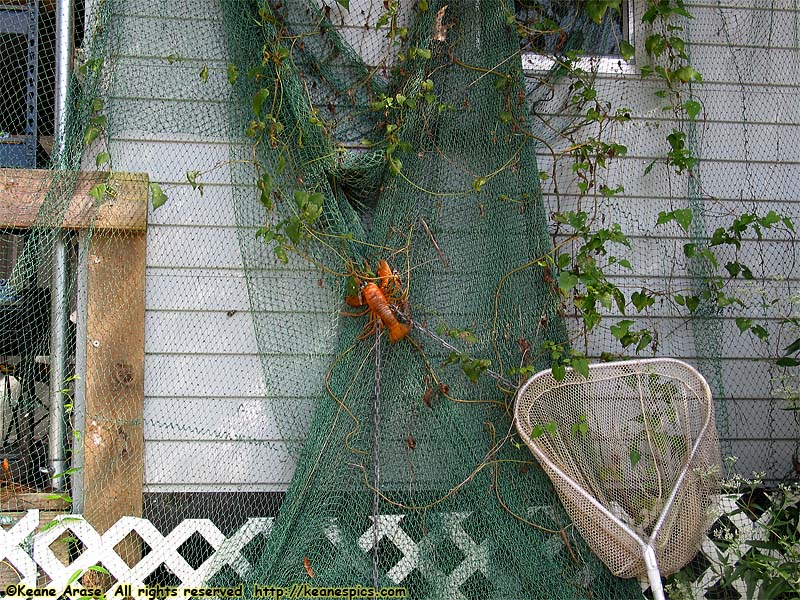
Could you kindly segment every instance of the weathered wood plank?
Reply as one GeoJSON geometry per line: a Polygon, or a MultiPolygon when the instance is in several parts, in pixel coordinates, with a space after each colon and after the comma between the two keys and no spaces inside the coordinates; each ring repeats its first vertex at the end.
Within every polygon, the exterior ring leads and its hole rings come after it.
{"type": "MultiPolygon", "coordinates": [[[[142,512],[142,479],[144,455],[143,415],[144,393],[144,297],[145,237],[143,233],[112,234],[102,232],[94,234],[89,252],[86,372],[86,414],[84,488],[84,515],[101,534],[122,516],[140,516],[142,512]]],[[[131,547],[131,552],[138,552],[137,547],[131,547]]]]}
{"type": "Polygon", "coordinates": [[[14,484],[10,485],[5,484],[0,490],[0,510],[5,516],[9,513],[20,513],[28,510],[35,509],[45,511],[64,512],[68,512],[70,507],[64,499],[56,497],[51,492],[36,492],[27,490],[14,484]]]}
{"type": "MultiPolygon", "coordinates": [[[[108,175],[102,172],[80,172],[72,194],[72,198],[60,221],[60,226],[65,229],[85,229],[91,227],[95,230],[125,230],[144,231],[146,227],[149,178],[147,174],[133,173],[115,173],[112,180],[114,193],[98,206],[89,192],[96,184],[105,182],[108,175]]],[[[53,172],[45,170],[0,169],[0,228],[26,228],[35,224],[46,198],[53,172]]]]}

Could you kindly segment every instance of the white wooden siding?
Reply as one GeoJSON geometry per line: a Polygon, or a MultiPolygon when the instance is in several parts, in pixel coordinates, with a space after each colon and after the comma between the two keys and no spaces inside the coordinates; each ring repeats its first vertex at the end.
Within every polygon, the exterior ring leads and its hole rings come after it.
{"type": "MultiPolygon", "coordinates": [[[[692,39],[691,53],[693,65],[703,74],[704,84],[694,89],[705,110],[697,124],[697,138],[701,160],[699,171],[706,198],[705,228],[710,233],[719,226],[729,227],[734,216],[750,209],[762,215],[772,209],[800,221],[800,153],[797,142],[800,105],[794,100],[800,80],[795,37],[800,11],[789,1],[760,9],[746,5],[758,3],[744,0],[724,8],[707,2],[686,6],[695,17],[686,28],[692,39]]],[[[787,316],[787,297],[798,289],[800,262],[793,235],[785,231],[767,231],[761,242],[749,235],[736,259],[755,267],[756,285],[735,285],[749,306],[736,314],[766,325],[772,335],[766,344],[749,333],[741,335],[732,316],[717,323],[723,357],[718,364],[726,402],[718,404],[724,429],[723,452],[739,456],[739,472],[766,471],[773,481],[790,473],[799,433],[795,417],[770,399],[779,396],[782,370],[772,367],[763,357],[777,355],[788,342],[789,331],[779,329],[780,318],[787,316]],[[760,307],[760,293],[765,298],[782,297],[781,305],[760,307]]],[[[615,278],[630,290],[642,287],[688,289],[691,280],[682,246],[689,241],[676,225],[655,227],[659,212],[688,207],[686,179],[657,166],[650,175],[643,175],[646,166],[667,151],[665,138],[675,124],[660,108],[653,83],[643,82],[636,75],[604,76],[598,82],[600,98],[631,109],[632,121],[617,130],[615,138],[628,147],[628,155],[609,167],[606,180],[610,186],[624,185],[624,193],[610,201],[601,201],[607,214],[606,223],[618,221],[631,238],[632,247],[615,249],[615,256],[631,260],[634,273],[619,272],[615,278]]],[[[659,302],[637,320],[637,327],[650,326],[660,332],[658,354],[683,358],[702,366],[702,359],[713,339],[695,334],[690,323],[667,302],[659,302]]],[[[575,206],[574,180],[569,163],[555,174],[562,193],[561,210],[575,206]]],[[[590,338],[586,349],[592,357],[619,347],[608,331],[603,328],[590,338]]],[[[545,200],[555,208],[552,184],[545,184],[545,200]]],[[[540,152],[540,169],[550,169],[550,156],[540,152]]],[[[723,261],[735,259],[729,250],[717,249],[723,261]]],[[[549,116],[544,105],[545,118],[563,118],[554,111],[549,116]]],[[[712,382],[717,379],[709,369],[706,374],[712,382]]]]}
{"type": "MultiPolygon", "coordinates": [[[[284,489],[294,468],[272,413],[273,408],[256,347],[233,210],[230,175],[224,164],[229,157],[225,36],[217,1],[174,3],[130,0],[121,19],[124,30],[114,90],[114,153],[116,170],[144,171],[168,190],[169,203],[149,215],[146,310],[145,421],[146,448],[145,485],[147,491],[271,491],[284,489]],[[206,190],[202,197],[186,183],[187,170],[211,171],[202,178],[206,190]],[[209,471],[205,454],[230,468],[209,471]],[[208,83],[200,81],[199,70],[209,66],[208,83]],[[180,59],[168,65],[168,54],[180,59]]],[[[769,10],[751,6],[757,0],[743,0],[721,7],[712,3],[692,3],[692,60],[707,82],[698,91],[706,110],[697,134],[703,149],[702,177],[708,193],[719,198],[706,220],[709,229],[728,223],[730,214],[744,206],[797,215],[800,192],[800,103],[792,101],[798,92],[800,65],[788,27],[770,39],[770,54],[735,41],[769,32],[769,10]],[[725,49],[726,35],[740,45],[725,49]],[[741,145],[745,126],[750,146],[741,145]]],[[[678,230],[654,226],[659,212],[685,206],[686,180],[657,169],[643,177],[645,166],[664,153],[663,142],[672,125],[653,96],[654,84],[637,77],[604,75],[599,85],[612,102],[632,109],[633,122],[618,132],[630,155],[612,164],[608,182],[625,187],[625,193],[615,199],[611,214],[632,236],[634,248],[616,253],[633,261],[636,271],[616,275],[627,289],[660,288],[666,275],[685,288],[690,281],[678,230]],[[670,185],[674,198],[660,197],[670,185]]],[[[735,395],[727,401],[728,449],[739,456],[742,471],[756,467],[767,443],[774,459],[773,477],[788,465],[797,432],[788,415],[769,406],[777,384],[757,339],[743,341],[733,321],[722,324],[723,339],[733,341],[721,364],[722,378],[735,395]]],[[[374,62],[385,53],[384,33],[371,28],[381,12],[380,2],[351,0],[349,13],[330,0],[332,17],[343,35],[368,62],[374,62]]],[[[312,320],[321,331],[334,326],[297,305],[298,299],[324,300],[329,291],[307,283],[310,271],[287,278],[282,265],[265,265],[264,277],[276,268],[275,285],[285,286],[286,305],[274,307],[277,328],[294,322],[299,331],[312,320]]],[[[649,321],[674,334],[663,338],[659,352],[690,359],[698,357],[689,326],[665,303],[647,312],[649,321]]],[[[765,265],[782,266],[793,249],[788,237],[769,233],[764,244],[745,243],[744,255],[764,257],[765,265]]],[[[279,393],[310,406],[317,389],[307,381],[285,382],[279,393]]],[[[282,359],[319,374],[325,370],[326,356],[310,361],[295,348],[286,348],[292,354],[282,359]]],[[[590,352],[617,349],[606,332],[590,340],[590,352]]],[[[800,19],[792,3],[779,3],[775,19],[800,19]]],[[[784,270],[786,289],[797,289],[800,266],[784,270]]],[[[562,193],[569,190],[570,170],[560,176],[562,193]]],[[[540,168],[548,169],[548,156],[540,153],[540,168]]],[[[544,189],[546,202],[555,202],[550,189],[544,189]]],[[[641,14],[642,0],[636,0],[637,14],[641,14]]],[[[561,202],[575,201],[567,192],[561,202]]]]}
{"type": "MultiPolygon", "coordinates": [[[[112,121],[114,168],[120,171],[146,171],[170,196],[166,205],[149,213],[147,249],[145,331],[145,491],[273,491],[285,489],[295,467],[274,412],[273,398],[283,395],[276,401],[308,406],[306,422],[319,387],[311,384],[324,374],[328,360],[324,355],[310,358],[305,348],[288,337],[280,360],[310,374],[306,381],[283,382],[279,393],[266,382],[255,338],[234,213],[228,163],[231,149],[228,134],[225,35],[217,2],[161,3],[129,1],[125,16],[119,17],[121,35],[112,94],[112,121]],[[187,184],[187,171],[202,170],[203,196],[187,184]],[[205,64],[209,66],[209,81],[203,84],[198,73],[205,64]],[[166,59],[169,54],[180,58],[171,65],[166,59]]],[[[292,275],[281,265],[265,265],[259,276],[268,277],[271,266],[279,267],[274,283],[286,289],[285,302],[274,305],[275,315],[265,315],[277,327],[295,324],[296,340],[316,322],[323,331],[332,326],[297,299],[319,300],[331,293],[315,285],[309,286],[310,270],[292,275]],[[297,292],[305,286],[312,288],[304,295],[297,292]]]]}

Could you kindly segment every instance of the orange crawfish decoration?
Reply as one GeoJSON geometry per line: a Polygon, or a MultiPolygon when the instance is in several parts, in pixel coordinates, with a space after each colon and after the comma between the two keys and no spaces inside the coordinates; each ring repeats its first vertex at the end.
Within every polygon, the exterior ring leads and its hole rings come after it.
{"type": "Polygon", "coordinates": [[[377,268],[377,277],[370,281],[352,275],[350,289],[345,299],[346,303],[350,306],[358,308],[367,306],[364,310],[358,313],[342,313],[348,316],[359,317],[369,313],[369,320],[359,339],[364,339],[382,326],[389,331],[389,339],[392,344],[401,340],[409,334],[412,326],[400,320],[407,320],[400,308],[407,303],[403,293],[399,274],[391,269],[386,260],[379,260],[377,268]]]}

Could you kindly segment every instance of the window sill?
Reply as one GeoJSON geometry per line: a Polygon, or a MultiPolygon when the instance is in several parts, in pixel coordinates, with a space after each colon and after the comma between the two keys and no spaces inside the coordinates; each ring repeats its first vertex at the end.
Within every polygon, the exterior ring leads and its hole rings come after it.
{"type": "MultiPolygon", "coordinates": [[[[577,60],[576,65],[582,69],[587,71],[596,72],[600,74],[619,75],[637,75],[638,72],[635,65],[618,57],[610,57],[595,56],[591,57],[585,57],[577,60]]],[[[522,54],[522,66],[524,71],[531,71],[544,73],[550,71],[555,65],[555,60],[547,56],[529,52],[522,54]]]]}

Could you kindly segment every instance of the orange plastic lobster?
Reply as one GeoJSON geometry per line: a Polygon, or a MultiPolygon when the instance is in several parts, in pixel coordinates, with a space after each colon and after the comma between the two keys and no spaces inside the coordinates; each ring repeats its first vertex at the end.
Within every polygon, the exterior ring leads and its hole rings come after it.
{"type": "Polygon", "coordinates": [[[377,268],[378,284],[372,281],[363,281],[354,276],[353,280],[357,289],[348,294],[345,299],[348,305],[358,308],[367,306],[361,313],[342,313],[351,316],[358,317],[369,313],[370,317],[366,327],[359,339],[363,339],[375,332],[377,327],[384,326],[389,332],[389,339],[391,343],[395,343],[408,335],[411,329],[410,325],[399,320],[395,314],[398,305],[402,305],[405,300],[403,296],[399,274],[393,272],[386,260],[379,260],[377,268]]]}

